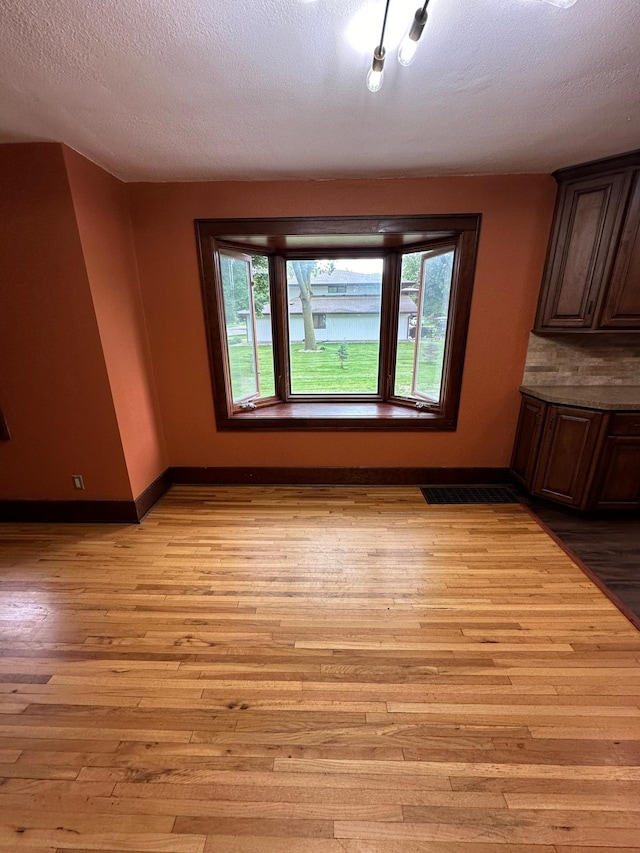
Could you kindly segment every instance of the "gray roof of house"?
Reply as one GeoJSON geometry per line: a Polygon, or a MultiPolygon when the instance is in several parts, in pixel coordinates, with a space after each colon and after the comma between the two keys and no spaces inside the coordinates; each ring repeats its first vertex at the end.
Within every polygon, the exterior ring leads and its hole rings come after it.
{"type": "MultiPolygon", "coordinates": [[[[311,277],[311,285],[320,284],[326,284],[330,285],[335,284],[381,284],[381,273],[375,272],[366,273],[337,269],[332,272],[321,272],[311,277]]],[[[297,284],[297,280],[294,273],[288,274],[288,282],[292,284],[297,284]]]]}
{"type": "MultiPolygon", "coordinates": [[[[375,296],[354,296],[345,295],[341,296],[315,296],[312,300],[312,313],[341,314],[376,314],[380,312],[380,298],[375,296]]],[[[402,295],[400,299],[400,313],[415,313],[417,309],[415,304],[408,296],[402,295]]],[[[289,314],[302,314],[302,307],[300,299],[289,300],[289,314]]],[[[270,306],[267,302],[263,309],[263,314],[270,315],[270,306]]]]}

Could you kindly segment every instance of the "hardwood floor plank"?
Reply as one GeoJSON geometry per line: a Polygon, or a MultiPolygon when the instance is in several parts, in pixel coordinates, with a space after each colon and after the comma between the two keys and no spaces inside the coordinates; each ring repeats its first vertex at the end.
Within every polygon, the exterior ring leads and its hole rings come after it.
{"type": "Polygon", "coordinates": [[[21,755],[21,749],[0,749],[0,765],[7,765],[15,763],[21,755]]]}
{"type": "Polygon", "coordinates": [[[555,846],[532,844],[510,844],[486,842],[438,842],[430,841],[426,842],[406,839],[400,841],[389,839],[383,841],[350,839],[341,839],[343,853],[555,853],[559,849],[555,846]]]}
{"type": "Polygon", "coordinates": [[[495,827],[528,827],[550,825],[556,827],[594,827],[614,829],[638,829],[640,825],[640,814],[636,811],[623,812],[614,810],[584,809],[575,811],[570,809],[530,810],[510,808],[506,810],[474,809],[444,807],[402,806],[405,821],[409,823],[450,824],[459,827],[465,826],[482,828],[488,825],[495,827]]]}
{"type": "Polygon", "coordinates": [[[48,779],[67,780],[73,780],[77,777],[79,770],[76,768],[65,766],[50,766],[46,764],[26,764],[20,761],[10,764],[0,764],[0,779],[5,781],[0,782],[0,795],[4,787],[10,779],[33,779],[44,780],[48,779]]]}
{"type": "Polygon", "coordinates": [[[270,838],[263,835],[255,836],[220,835],[216,834],[208,837],[205,847],[205,853],[258,853],[311,853],[344,853],[345,849],[343,842],[333,839],[301,838],[270,838]]]}
{"type": "Polygon", "coordinates": [[[25,795],[34,796],[41,795],[65,797],[81,796],[85,797],[94,796],[110,796],[113,790],[113,784],[109,782],[77,782],[73,780],[67,780],[40,778],[5,778],[0,786],[0,805],[8,806],[5,797],[15,795],[25,795]]]}
{"type": "Polygon", "coordinates": [[[542,794],[546,795],[563,794],[583,794],[596,797],[601,792],[603,797],[616,796],[637,798],[638,783],[616,780],[590,780],[572,778],[571,765],[568,763],[566,778],[546,778],[534,779],[514,778],[450,777],[451,786],[454,791],[483,792],[501,793],[505,795],[511,793],[542,794]]]}
{"type": "Polygon", "coordinates": [[[178,817],[175,822],[174,831],[181,834],[234,835],[238,836],[247,835],[252,835],[260,837],[333,838],[334,834],[334,826],[333,821],[324,819],[285,819],[252,817],[234,818],[178,817]]]}
{"type": "Polygon", "coordinates": [[[431,762],[405,761],[400,764],[395,762],[375,761],[362,762],[346,760],[342,761],[317,760],[277,759],[273,762],[275,771],[308,773],[307,772],[340,774],[344,773],[375,772],[396,776],[427,775],[443,775],[475,777],[559,778],[563,778],[570,773],[574,779],[625,781],[640,782],[640,767],[603,766],[557,765],[536,765],[511,763],[489,764],[454,762],[431,762]]]}
{"type": "MultiPolygon", "coordinates": [[[[230,785],[266,785],[280,787],[345,790],[350,792],[344,796],[349,798],[351,789],[393,791],[395,787],[387,775],[367,774],[333,776],[310,773],[279,773],[275,777],[272,772],[273,761],[262,761],[262,769],[211,769],[208,757],[205,768],[185,768],[184,763],[180,769],[164,767],[146,770],[123,768],[84,768],[77,780],[143,782],[150,786],[160,783],[230,785]]],[[[448,777],[409,776],[412,790],[429,791],[452,791],[448,777]]],[[[233,760],[223,765],[233,767],[233,760]]]]}
{"type": "Polygon", "coordinates": [[[605,844],[622,849],[632,847],[637,843],[638,829],[627,829],[603,827],[588,827],[529,825],[502,826],[496,825],[468,826],[456,823],[427,823],[341,822],[335,823],[335,837],[365,840],[399,840],[448,841],[464,844],[485,841],[493,841],[504,845],[527,844],[534,835],[540,845],[548,845],[549,850],[554,850],[554,845],[566,843],[588,847],[597,847],[605,844]]]}
{"type": "MultiPolygon", "coordinates": [[[[403,821],[403,813],[400,805],[391,805],[387,803],[359,804],[331,801],[327,803],[323,802],[303,803],[251,801],[245,802],[220,800],[216,801],[151,797],[147,798],[91,797],[86,804],[93,809],[111,814],[138,815],[169,815],[198,820],[202,818],[257,820],[275,821],[332,821],[336,819],[353,820],[403,821]]],[[[187,823],[179,825],[186,827],[187,823]]]]}
{"type": "Polygon", "coordinates": [[[133,729],[119,729],[103,728],[95,724],[82,727],[71,725],[72,721],[62,720],[60,724],[55,726],[38,725],[39,720],[32,721],[25,715],[20,722],[13,725],[0,725],[0,737],[6,738],[21,737],[27,737],[31,739],[59,739],[80,740],[84,738],[95,738],[113,742],[116,738],[129,741],[142,740],[166,741],[171,743],[180,742],[188,743],[191,738],[191,731],[151,730],[147,728],[133,729]]]}
{"type": "Polygon", "coordinates": [[[530,809],[552,810],[563,809],[577,811],[587,810],[592,811],[607,811],[640,812],[640,797],[635,801],[630,801],[629,797],[622,794],[608,795],[602,792],[597,795],[589,794],[563,794],[555,792],[549,795],[532,793],[527,794],[509,793],[504,795],[509,808],[518,809],[530,809]]]}
{"type": "Polygon", "coordinates": [[[42,853],[53,850],[58,852],[70,850],[89,853],[176,853],[204,853],[206,837],[189,835],[183,836],[163,833],[71,832],[64,830],[49,830],[25,828],[18,831],[0,827],[0,846],[8,851],[28,851],[28,853],[42,853]]]}
{"type": "Polygon", "coordinates": [[[187,784],[177,781],[173,784],[164,784],[160,781],[154,785],[135,783],[118,783],[113,790],[113,798],[142,799],[162,798],[174,801],[183,799],[196,800],[206,800],[212,803],[224,802],[257,803],[265,804],[271,802],[283,804],[299,803],[328,805],[334,803],[342,805],[427,805],[499,808],[506,807],[506,800],[502,795],[494,794],[442,791],[386,787],[366,787],[361,788],[329,787],[306,787],[258,785],[187,784]]]}

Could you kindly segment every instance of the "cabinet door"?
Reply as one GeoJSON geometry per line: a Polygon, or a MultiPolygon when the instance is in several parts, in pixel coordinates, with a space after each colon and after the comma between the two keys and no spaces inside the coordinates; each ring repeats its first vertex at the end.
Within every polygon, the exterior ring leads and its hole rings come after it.
{"type": "Polygon", "coordinates": [[[640,436],[610,436],[606,439],[594,487],[592,503],[593,508],[612,509],[633,509],[640,508],[640,436]]]}
{"type": "Polygon", "coordinates": [[[620,227],[623,200],[628,184],[628,174],[623,171],[599,177],[571,181],[561,186],[556,215],[555,226],[540,299],[536,329],[575,329],[592,327],[603,289],[607,282],[610,272],[615,240],[620,227]]]}
{"type": "Polygon", "coordinates": [[[546,404],[538,400],[523,395],[511,464],[511,471],[514,477],[524,485],[527,490],[531,488],[535,469],[546,404]]]}
{"type": "Polygon", "coordinates": [[[631,199],[624,225],[613,272],[609,292],[600,323],[601,328],[640,328],[640,172],[636,172],[631,199]]]}
{"type": "Polygon", "coordinates": [[[572,506],[579,506],[585,502],[586,490],[594,463],[594,456],[604,415],[597,412],[566,407],[550,406],[547,411],[540,455],[534,486],[534,494],[572,506]]]}

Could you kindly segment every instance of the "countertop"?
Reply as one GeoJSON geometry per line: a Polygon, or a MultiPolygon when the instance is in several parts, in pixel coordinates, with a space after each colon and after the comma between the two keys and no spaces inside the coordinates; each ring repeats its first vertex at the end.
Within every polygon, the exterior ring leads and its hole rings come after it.
{"type": "Polygon", "coordinates": [[[640,386],[602,385],[568,386],[529,385],[520,387],[521,392],[546,402],[554,404],[575,406],[610,411],[640,411],[640,386]]]}

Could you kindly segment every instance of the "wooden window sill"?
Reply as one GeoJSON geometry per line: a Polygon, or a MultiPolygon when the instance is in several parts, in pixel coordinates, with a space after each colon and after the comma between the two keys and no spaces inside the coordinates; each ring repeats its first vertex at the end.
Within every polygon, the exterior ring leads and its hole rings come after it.
{"type": "Polygon", "coordinates": [[[291,430],[363,431],[376,430],[380,431],[389,430],[407,431],[420,430],[455,430],[456,424],[455,419],[445,417],[441,414],[389,403],[369,402],[287,402],[241,412],[219,420],[218,425],[219,430],[237,430],[241,431],[262,430],[278,431],[291,430]]]}

